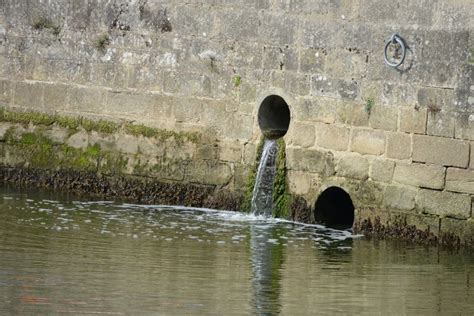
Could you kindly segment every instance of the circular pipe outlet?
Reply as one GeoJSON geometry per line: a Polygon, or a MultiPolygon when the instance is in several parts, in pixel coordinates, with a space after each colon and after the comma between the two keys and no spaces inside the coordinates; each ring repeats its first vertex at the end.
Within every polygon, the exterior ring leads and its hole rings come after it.
{"type": "Polygon", "coordinates": [[[316,202],[314,214],[316,222],[324,224],[328,227],[340,229],[347,229],[353,227],[354,217],[354,206],[349,194],[341,188],[333,186],[328,188],[321,193],[316,202]]]}
{"type": "Polygon", "coordinates": [[[275,139],[283,137],[287,132],[289,127],[290,121],[290,111],[288,105],[285,100],[281,97],[277,95],[270,95],[265,98],[262,102],[259,108],[258,113],[258,120],[259,126],[264,136],[269,139],[275,139]]]}

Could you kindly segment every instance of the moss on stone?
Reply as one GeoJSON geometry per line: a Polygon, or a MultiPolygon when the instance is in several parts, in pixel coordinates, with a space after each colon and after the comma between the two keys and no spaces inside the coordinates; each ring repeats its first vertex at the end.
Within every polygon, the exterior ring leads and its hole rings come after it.
{"type": "Polygon", "coordinates": [[[189,141],[196,143],[200,140],[199,134],[191,132],[176,132],[172,131],[153,128],[140,124],[126,124],[124,127],[126,133],[136,136],[142,136],[152,138],[157,138],[161,140],[165,140],[167,139],[174,138],[178,143],[182,142],[189,141]]]}
{"type": "Polygon", "coordinates": [[[22,124],[30,124],[48,126],[52,125],[55,121],[53,116],[47,114],[36,112],[14,112],[8,111],[2,108],[0,111],[0,121],[5,122],[17,123],[22,124]]]}
{"type": "Polygon", "coordinates": [[[34,29],[38,30],[49,29],[53,34],[53,35],[57,36],[59,35],[61,31],[61,27],[53,22],[50,18],[44,17],[39,17],[32,25],[34,29]]]}
{"type": "Polygon", "coordinates": [[[49,126],[56,125],[63,128],[67,128],[72,130],[76,130],[81,128],[89,132],[94,131],[107,134],[112,134],[121,131],[136,136],[153,137],[162,140],[173,138],[178,142],[182,142],[189,141],[197,144],[201,139],[201,135],[196,132],[178,132],[150,127],[140,124],[133,124],[129,123],[121,124],[115,122],[104,120],[93,120],[81,117],[71,117],[55,115],[32,111],[20,112],[9,111],[0,107],[0,122],[16,123],[26,125],[30,124],[38,126],[49,126]]]}
{"type": "Polygon", "coordinates": [[[30,166],[37,167],[48,167],[55,164],[56,161],[55,156],[54,145],[52,141],[44,136],[41,131],[29,132],[17,136],[14,129],[10,128],[5,134],[5,142],[10,145],[14,145],[19,149],[18,154],[21,153],[30,166]]]}
{"type": "Polygon", "coordinates": [[[247,179],[247,183],[245,188],[243,201],[241,205],[241,210],[244,212],[251,212],[251,202],[256,179],[256,175],[259,162],[262,154],[264,142],[264,138],[262,137],[259,142],[257,146],[256,153],[256,159],[254,165],[250,168],[249,173],[247,179]]]}
{"type": "Polygon", "coordinates": [[[277,140],[277,146],[276,169],[275,176],[273,186],[273,217],[288,218],[290,214],[291,195],[289,194],[289,190],[287,182],[286,157],[286,147],[284,139],[282,138],[277,140]]]}
{"type": "Polygon", "coordinates": [[[99,144],[92,145],[84,149],[78,149],[62,144],[57,144],[44,135],[43,129],[38,129],[33,132],[28,132],[18,135],[12,126],[5,134],[4,138],[6,143],[15,147],[17,155],[20,155],[23,160],[28,163],[28,166],[36,168],[54,169],[59,167],[64,168],[78,170],[96,170],[98,165],[98,160],[101,155],[101,149],[99,144]]]}
{"type": "Polygon", "coordinates": [[[100,158],[101,159],[99,169],[100,173],[108,175],[120,175],[124,174],[124,172],[128,164],[129,159],[123,155],[115,152],[103,152],[100,158]]]}
{"type": "Polygon", "coordinates": [[[81,125],[85,130],[89,132],[91,131],[95,131],[107,134],[111,134],[116,132],[120,130],[120,125],[114,122],[104,120],[100,120],[96,121],[87,119],[82,119],[81,124],[81,125]]]}
{"type": "Polygon", "coordinates": [[[368,98],[365,103],[364,108],[365,112],[370,116],[372,112],[373,108],[375,104],[375,102],[373,98],[368,98]]]}
{"type": "MultiPolygon", "coordinates": [[[[284,139],[282,138],[277,140],[277,146],[276,169],[273,187],[273,217],[288,218],[290,210],[291,197],[287,183],[286,170],[286,147],[284,139]]],[[[244,197],[241,207],[242,211],[249,212],[251,211],[251,202],[256,178],[257,170],[263,149],[264,137],[262,137],[257,147],[257,151],[256,160],[249,173],[245,190],[244,197]]]]}

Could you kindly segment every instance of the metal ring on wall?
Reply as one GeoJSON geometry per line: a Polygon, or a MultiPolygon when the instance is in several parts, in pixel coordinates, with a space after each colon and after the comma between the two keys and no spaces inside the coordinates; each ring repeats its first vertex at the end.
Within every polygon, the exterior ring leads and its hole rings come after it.
{"type": "Polygon", "coordinates": [[[395,68],[401,65],[404,61],[406,54],[406,47],[404,42],[402,38],[397,34],[393,34],[390,39],[389,39],[385,45],[384,54],[385,63],[390,66],[395,68]],[[391,44],[398,44],[401,48],[402,52],[402,56],[398,62],[394,62],[390,61],[387,55],[388,49],[391,44]]]}

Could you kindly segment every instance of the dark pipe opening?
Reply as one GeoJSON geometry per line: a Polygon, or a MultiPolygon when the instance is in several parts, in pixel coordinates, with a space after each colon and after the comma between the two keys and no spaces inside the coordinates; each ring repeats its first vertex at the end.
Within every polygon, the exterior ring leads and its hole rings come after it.
{"type": "Polygon", "coordinates": [[[284,136],[288,130],[290,122],[290,112],[289,108],[287,104],[283,98],[277,95],[270,95],[263,100],[259,108],[258,115],[258,121],[260,128],[262,132],[266,138],[274,139],[279,138],[284,136]]]}
{"type": "Polygon", "coordinates": [[[316,222],[324,224],[329,227],[340,229],[347,229],[352,227],[354,220],[354,206],[350,197],[349,194],[339,187],[330,187],[321,193],[316,202],[315,207],[315,218],[316,222]]]}

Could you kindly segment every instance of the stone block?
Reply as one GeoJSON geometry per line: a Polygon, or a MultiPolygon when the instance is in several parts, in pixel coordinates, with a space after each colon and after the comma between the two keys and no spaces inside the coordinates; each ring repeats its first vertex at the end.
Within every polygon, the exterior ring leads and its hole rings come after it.
{"type": "Polygon", "coordinates": [[[319,21],[316,19],[301,19],[300,26],[302,35],[301,36],[302,46],[306,47],[315,48],[321,48],[326,49],[335,47],[334,34],[337,34],[342,28],[342,24],[335,21],[319,21]]]}
{"type": "MultiPolygon", "coordinates": [[[[185,177],[188,170],[189,161],[177,159],[164,159],[162,160],[152,159],[149,164],[153,166],[150,171],[150,174],[160,179],[178,181],[185,181],[185,177]]],[[[202,170],[198,170],[195,172],[199,172],[202,170]]],[[[192,181],[192,179],[188,179],[188,181],[192,181]]]]}
{"type": "Polygon", "coordinates": [[[76,112],[91,113],[98,114],[105,113],[105,92],[101,89],[81,87],[71,88],[70,95],[70,109],[76,112]]]}
{"type": "Polygon", "coordinates": [[[70,136],[66,143],[69,146],[78,149],[82,149],[87,148],[87,147],[89,143],[89,136],[87,132],[83,131],[80,131],[70,136]]]}
{"type": "Polygon", "coordinates": [[[454,138],[455,128],[455,120],[451,113],[446,113],[442,112],[434,113],[433,112],[428,114],[427,127],[427,134],[429,135],[446,137],[450,138],[454,138]]]}
{"type": "MultiPolygon", "coordinates": [[[[220,20],[221,25],[218,29],[218,31],[223,38],[238,38],[244,41],[254,41],[262,35],[259,36],[259,23],[260,19],[257,11],[250,12],[246,10],[225,10],[218,15],[220,20]]],[[[196,16],[196,12],[194,8],[190,14],[193,20],[201,20],[203,24],[206,19],[202,19],[196,16]]],[[[183,24],[188,24],[191,28],[195,28],[194,23],[190,23],[185,20],[184,19],[183,24]]],[[[210,29],[199,33],[200,37],[203,32],[209,34],[210,29]]],[[[277,29],[281,29],[281,26],[277,29]]]]}
{"type": "Polygon", "coordinates": [[[5,135],[8,130],[12,127],[12,124],[7,122],[1,122],[0,125],[0,141],[4,141],[5,139],[5,135]]]}
{"type": "Polygon", "coordinates": [[[383,82],[382,84],[381,103],[385,105],[392,106],[400,106],[409,109],[407,106],[408,105],[412,106],[416,104],[417,96],[416,86],[412,84],[403,84],[397,83],[383,82]]]}
{"type": "Polygon", "coordinates": [[[348,119],[347,121],[351,123],[351,125],[364,127],[368,127],[369,126],[369,122],[370,116],[364,105],[358,104],[352,104],[352,106],[349,106],[346,111],[348,111],[347,115],[348,119]]]}
{"type": "Polygon", "coordinates": [[[248,114],[252,114],[253,110],[254,104],[255,103],[257,98],[256,86],[257,85],[246,82],[245,78],[243,78],[239,87],[240,88],[239,93],[239,99],[241,103],[246,103],[251,105],[248,110],[242,111],[248,114]]]}
{"type": "Polygon", "coordinates": [[[384,132],[362,129],[354,129],[352,137],[351,151],[357,152],[363,154],[380,155],[384,153],[385,149],[386,138],[384,132]]]}
{"type": "Polygon", "coordinates": [[[466,220],[462,219],[442,218],[441,221],[441,237],[450,237],[454,235],[460,239],[461,244],[465,245],[466,247],[471,249],[474,248],[474,219],[470,219],[466,220]]]}
{"type": "Polygon", "coordinates": [[[391,131],[396,131],[398,127],[398,113],[399,111],[397,107],[386,106],[380,105],[376,105],[370,110],[369,122],[371,127],[377,129],[381,129],[391,131]]]}
{"type": "Polygon", "coordinates": [[[32,83],[18,82],[14,84],[14,98],[13,103],[17,106],[28,108],[32,110],[41,110],[43,107],[43,85],[36,83],[32,83]]]}
{"type": "MultiPolygon", "coordinates": [[[[399,217],[400,215],[405,220],[406,224],[410,226],[414,226],[418,229],[424,231],[428,231],[432,233],[436,236],[439,236],[440,232],[439,227],[440,229],[440,218],[437,216],[429,216],[425,214],[400,213],[399,212],[399,217]]],[[[398,213],[394,212],[394,216],[391,217],[396,217],[398,213]]]]}
{"type": "Polygon", "coordinates": [[[310,124],[299,122],[295,122],[290,124],[290,126],[287,137],[291,144],[305,148],[313,146],[315,142],[315,129],[314,124],[310,124]]]}
{"type": "MultiPolygon", "coordinates": [[[[202,116],[207,115],[211,107],[206,107],[206,111],[203,111],[203,105],[201,100],[193,99],[184,99],[178,98],[173,105],[173,114],[177,122],[181,122],[196,123],[200,121],[202,116]]],[[[219,121],[219,116],[214,118],[214,120],[217,120],[220,126],[224,121],[219,121]]],[[[212,121],[212,116],[208,114],[209,121],[212,121]]],[[[217,108],[213,107],[211,108],[214,110],[217,108]]],[[[225,112],[225,108],[221,110],[225,112]]]]}
{"type": "Polygon", "coordinates": [[[323,49],[308,48],[310,49],[300,49],[300,72],[305,73],[322,73],[325,62],[326,54],[323,49]]]}
{"type": "Polygon", "coordinates": [[[470,170],[453,168],[448,168],[446,178],[446,190],[456,192],[474,194],[474,170],[470,170]]]}
{"type": "Polygon", "coordinates": [[[225,185],[229,184],[232,179],[232,168],[228,163],[211,161],[212,160],[194,160],[189,163],[186,169],[185,181],[190,182],[196,182],[204,184],[225,186],[225,185]]]}
{"type": "Polygon", "coordinates": [[[387,138],[387,151],[386,153],[387,157],[397,159],[406,159],[410,158],[411,154],[411,137],[409,134],[401,133],[388,133],[387,138]]]}
{"type": "Polygon", "coordinates": [[[292,193],[296,195],[305,195],[309,193],[311,188],[312,180],[314,176],[305,172],[295,171],[289,171],[288,174],[288,180],[289,188],[292,193]]]}
{"type": "Polygon", "coordinates": [[[173,110],[172,106],[175,104],[176,98],[170,96],[162,95],[157,95],[153,94],[150,98],[153,99],[148,101],[152,103],[152,113],[151,117],[149,112],[146,116],[154,120],[157,119],[163,119],[168,120],[173,119],[173,110]]]}
{"type": "Polygon", "coordinates": [[[155,103],[155,96],[151,94],[136,93],[120,92],[112,91],[107,94],[106,111],[111,114],[125,115],[129,117],[139,118],[146,117],[154,113],[155,103]]]}
{"type": "MultiPolygon", "coordinates": [[[[93,145],[97,145],[96,144],[100,146],[101,150],[106,151],[114,151],[115,149],[116,138],[114,134],[110,134],[100,133],[95,131],[91,131],[90,133],[89,131],[89,144],[93,146],[93,145]]],[[[157,147],[155,146],[154,150],[157,150],[157,147]]],[[[146,150],[142,152],[146,153],[146,150]]]]}
{"type": "MultiPolygon", "coordinates": [[[[457,113],[458,115],[455,119],[455,125],[454,130],[455,134],[455,138],[460,139],[470,140],[474,140],[474,115],[473,115],[469,112],[465,113],[457,113]]],[[[473,100],[472,104],[467,105],[470,107],[474,107],[474,96],[470,98],[473,100]]]]}
{"type": "Polygon", "coordinates": [[[137,137],[130,135],[125,134],[123,135],[119,135],[116,139],[116,149],[122,153],[129,154],[133,155],[138,153],[138,141],[137,137]]]}
{"type": "Polygon", "coordinates": [[[299,171],[303,171],[315,173],[319,173],[323,175],[328,176],[334,174],[334,158],[332,154],[328,152],[318,151],[319,150],[304,149],[292,147],[287,147],[287,162],[289,170],[299,171]]]}
{"type": "Polygon", "coordinates": [[[471,142],[470,144],[471,148],[470,153],[470,169],[474,169],[474,142],[471,142]]]}
{"type": "Polygon", "coordinates": [[[244,149],[243,157],[244,161],[244,163],[248,165],[252,165],[256,163],[256,146],[255,144],[247,143],[249,144],[245,144],[244,149]]]}
{"type": "Polygon", "coordinates": [[[319,97],[317,98],[309,98],[311,99],[300,98],[293,104],[291,104],[291,109],[295,120],[308,121],[320,122],[328,124],[335,123],[345,123],[350,122],[351,116],[351,108],[346,102],[337,99],[324,97],[319,97]]]}
{"type": "Polygon", "coordinates": [[[0,80],[0,104],[9,104],[10,102],[11,95],[10,86],[10,82],[6,80],[0,80]]]}
{"type": "Polygon", "coordinates": [[[415,199],[418,191],[408,187],[397,186],[391,185],[385,188],[383,202],[385,207],[390,210],[394,209],[395,210],[402,210],[407,211],[411,210],[415,208],[415,199]]]}
{"type": "MultiPolygon", "coordinates": [[[[278,13],[269,13],[273,11],[264,11],[264,14],[259,16],[254,23],[256,22],[262,25],[256,30],[251,30],[254,32],[258,32],[259,39],[265,42],[275,45],[282,45],[280,46],[292,45],[296,43],[298,31],[298,18],[290,15],[278,13]]],[[[248,16],[248,12],[246,12],[246,16],[248,16]]],[[[239,23],[238,27],[240,27],[239,23]]]]}
{"type": "Polygon", "coordinates": [[[384,159],[376,159],[372,161],[369,177],[374,181],[383,182],[384,182],[388,183],[392,181],[395,167],[395,163],[393,161],[384,159]]]}
{"type": "Polygon", "coordinates": [[[328,97],[355,101],[360,94],[360,88],[358,82],[352,80],[336,79],[328,78],[323,75],[316,75],[311,77],[311,92],[313,96],[324,97],[328,97]]]}
{"type": "MultiPolygon", "coordinates": [[[[62,128],[56,126],[52,126],[42,131],[43,135],[54,143],[59,144],[64,144],[68,138],[70,134],[70,132],[68,129],[62,128]]],[[[1,131],[1,126],[0,129],[1,131]]]]}
{"type": "Polygon", "coordinates": [[[430,136],[414,135],[413,138],[413,156],[412,154],[413,161],[420,162],[431,163],[440,165],[467,168],[470,157],[470,146],[469,142],[452,139],[430,136]]]}
{"type": "Polygon", "coordinates": [[[335,124],[317,124],[316,127],[317,141],[317,145],[324,148],[329,149],[340,151],[346,151],[348,148],[350,136],[350,129],[346,127],[334,125],[335,124]]]}
{"type": "MultiPolygon", "coordinates": [[[[327,55],[325,61],[324,69],[324,73],[329,74],[336,77],[346,78],[350,77],[353,78],[357,77],[358,78],[365,76],[367,70],[366,55],[360,52],[357,47],[352,47],[344,46],[344,47],[332,49],[327,55]]],[[[342,33],[345,33],[343,29],[342,33]]]]}
{"type": "Polygon", "coordinates": [[[47,111],[66,110],[68,106],[69,100],[69,86],[62,84],[44,84],[44,107],[47,111]]]}
{"type": "Polygon", "coordinates": [[[298,71],[298,55],[297,51],[293,48],[273,46],[265,46],[263,54],[263,68],[266,69],[282,70],[291,71],[298,71]]]}
{"type": "Polygon", "coordinates": [[[336,157],[336,175],[338,176],[356,179],[363,180],[368,179],[369,173],[369,162],[367,158],[363,156],[355,154],[338,154],[336,157]]]}
{"type": "Polygon", "coordinates": [[[291,93],[300,96],[305,96],[309,95],[310,91],[310,75],[304,75],[298,74],[291,72],[273,72],[270,77],[271,81],[271,86],[281,89],[285,91],[291,91],[291,93]]]}
{"type": "Polygon", "coordinates": [[[412,109],[414,108],[400,108],[400,131],[403,132],[419,134],[425,134],[426,130],[427,120],[427,112],[426,108],[412,109]]]}
{"type": "MultiPolygon", "coordinates": [[[[422,38],[424,43],[429,43],[429,45],[422,45],[422,49],[419,54],[417,62],[416,76],[420,79],[425,86],[446,87],[453,87],[457,85],[457,75],[460,68],[464,65],[467,58],[467,53],[469,49],[469,30],[465,28],[461,30],[454,30],[446,28],[440,28],[426,31],[422,38]]],[[[441,98],[434,99],[439,96],[443,97],[443,94],[449,98],[449,94],[453,93],[453,89],[423,88],[423,90],[444,90],[442,91],[430,91],[424,95],[430,97],[426,100],[433,100],[437,101],[441,98]]],[[[454,103],[448,103],[451,107],[454,106],[454,103]]]]}
{"type": "Polygon", "coordinates": [[[418,191],[416,199],[416,206],[419,211],[430,214],[461,219],[468,219],[471,215],[471,198],[469,195],[449,192],[428,190],[424,189],[418,191]]]}
{"type": "Polygon", "coordinates": [[[430,113],[434,114],[438,113],[442,110],[447,110],[453,108],[454,104],[454,90],[448,89],[435,88],[427,87],[423,87],[418,90],[417,99],[419,107],[426,108],[430,113]]]}
{"type": "Polygon", "coordinates": [[[252,137],[253,133],[254,121],[254,117],[250,115],[235,115],[230,117],[230,120],[224,125],[222,131],[221,129],[221,134],[224,138],[232,140],[249,141],[252,137]]]}
{"type": "Polygon", "coordinates": [[[221,142],[219,145],[219,160],[229,162],[239,162],[243,159],[242,158],[243,145],[239,143],[233,142],[221,142]]]}
{"type": "Polygon", "coordinates": [[[393,181],[400,183],[409,185],[417,187],[421,187],[435,189],[443,189],[445,182],[445,168],[440,166],[433,165],[397,163],[394,172],[393,181]]]}

